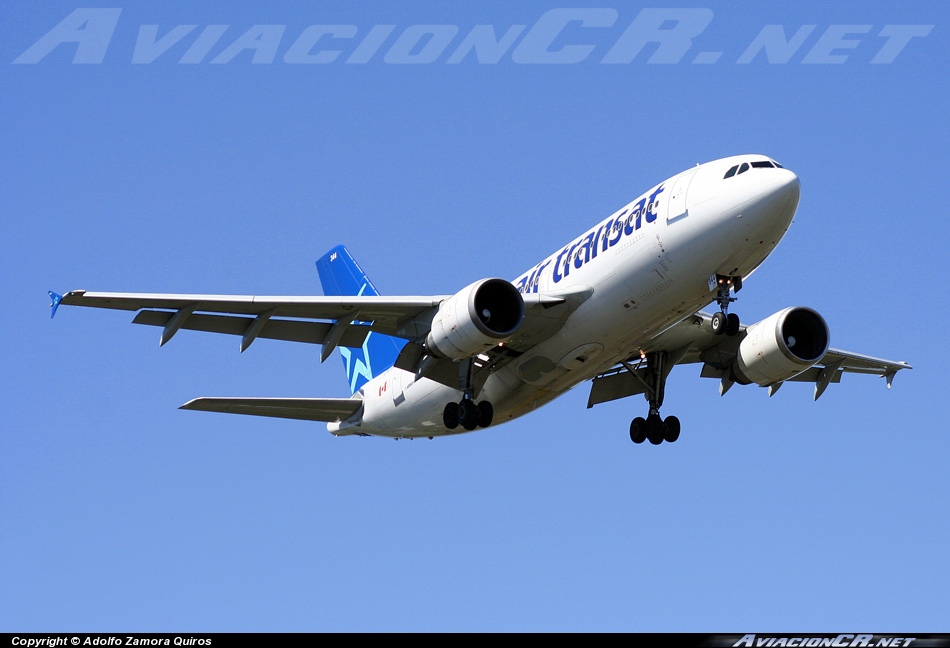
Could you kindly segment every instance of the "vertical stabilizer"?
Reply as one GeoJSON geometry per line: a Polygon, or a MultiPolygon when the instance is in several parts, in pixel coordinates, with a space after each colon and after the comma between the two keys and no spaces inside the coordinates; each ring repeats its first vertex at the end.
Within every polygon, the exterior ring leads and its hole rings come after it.
{"type": "MultiPolygon", "coordinates": [[[[370,332],[361,348],[353,348],[339,347],[351,393],[355,393],[369,380],[393,366],[406,341],[401,339],[377,333],[370,332]]],[[[344,246],[338,245],[316,261],[316,265],[324,294],[328,296],[375,296],[380,295],[375,287],[344,246]]]]}

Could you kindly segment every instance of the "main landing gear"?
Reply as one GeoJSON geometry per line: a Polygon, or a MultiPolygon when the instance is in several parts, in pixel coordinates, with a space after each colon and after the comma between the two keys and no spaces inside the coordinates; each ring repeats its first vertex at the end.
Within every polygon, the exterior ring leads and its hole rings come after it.
{"type": "Polygon", "coordinates": [[[646,440],[654,445],[658,445],[665,441],[671,443],[676,441],[680,435],[680,423],[678,417],[672,416],[662,419],[659,412],[664,396],[666,379],[674,363],[669,362],[669,354],[664,351],[649,353],[646,358],[647,362],[646,380],[644,380],[627,365],[628,370],[636,377],[644,382],[647,389],[645,395],[649,403],[649,412],[647,418],[639,417],[634,418],[630,425],[630,437],[633,442],[639,444],[646,440]]]}
{"type": "Polygon", "coordinates": [[[672,443],[678,439],[680,434],[680,422],[676,416],[668,416],[665,420],[661,418],[658,411],[654,412],[652,408],[647,418],[639,417],[634,418],[630,426],[630,437],[633,442],[639,444],[648,439],[651,444],[658,445],[664,441],[672,443]]]}
{"type": "Polygon", "coordinates": [[[730,295],[731,288],[737,293],[742,287],[741,277],[737,275],[717,275],[716,280],[718,287],[716,300],[721,310],[713,315],[711,321],[711,330],[716,335],[722,335],[733,336],[737,335],[740,329],[740,321],[738,315],[728,313],[729,303],[736,301],[737,298],[730,295]]]}
{"type": "Polygon", "coordinates": [[[463,392],[463,397],[458,403],[452,402],[447,403],[443,410],[443,422],[446,428],[450,430],[456,429],[460,424],[466,431],[472,431],[479,427],[487,427],[491,425],[493,418],[493,405],[488,401],[475,402],[472,397],[473,391],[472,381],[473,365],[473,360],[468,358],[460,369],[460,387],[463,392]]]}
{"type": "Polygon", "coordinates": [[[445,405],[443,412],[443,421],[446,428],[451,430],[457,428],[460,424],[466,431],[471,431],[479,427],[487,427],[491,424],[493,417],[493,405],[488,401],[482,401],[476,404],[469,395],[465,395],[459,403],[450,402],[445,405]]]}

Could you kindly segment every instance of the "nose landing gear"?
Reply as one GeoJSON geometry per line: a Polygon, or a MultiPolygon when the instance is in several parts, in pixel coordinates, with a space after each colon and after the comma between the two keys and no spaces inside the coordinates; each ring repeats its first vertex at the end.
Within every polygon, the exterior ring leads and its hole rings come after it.
{"type": "Polygon", "coordinates": [[[738,315],[728,313],[729,304],[737,299],[729,294],[731,290],[738,292],[742,286],[741,276],[735,275],[715,275],[716,285],[718,286],[716,299],[721,311],[714,314],[711,321],[711,330],[716,335],[736,336],[740,329],[740,321],[738,315]]]}

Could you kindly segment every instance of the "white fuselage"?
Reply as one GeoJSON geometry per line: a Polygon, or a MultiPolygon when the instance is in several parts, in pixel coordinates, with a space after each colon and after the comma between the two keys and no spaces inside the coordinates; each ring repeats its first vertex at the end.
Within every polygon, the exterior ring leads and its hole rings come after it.
{"type": "MultiPolygon", "coordinates": [[[[800,190],[797,175],[783,168],[753,168],[725,179],[726,171],[739,164],[767,160],[763,155],[740,155],[699,165],[662,182],[564,246],[512,282],[523,293],[561,293],[590,289],[591,295],[569,317],[557,333],[491,374],[476,397],[494,404],[494,426],[525,414],[622,361],[648,350],[654,337],[713,301],[717,290],[708,280],[715,274],[746,277],[770,254],[789,226],[798,205],[800,190]]],[[[393,367],[365,384],[361,391],[364,403],[360,424],[330,423],[327,428],[335,434],[368,434],[398,437],[435,436],[465,431],[445,429],[441,414],[446,403],[459,400],[462,392],[393,367]]]]}

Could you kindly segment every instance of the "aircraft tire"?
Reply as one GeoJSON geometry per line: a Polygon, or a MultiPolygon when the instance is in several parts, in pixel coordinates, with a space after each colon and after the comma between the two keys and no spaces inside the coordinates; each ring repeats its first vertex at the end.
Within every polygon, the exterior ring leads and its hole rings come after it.
{"type": "Polygon", "coordinates": [[[658,445],[662,443],[664,439],[664,428],[662,420],[658,414],[652,414],[646,419],[647,435],[647,439],[654,445],[658,445]]]}
{"type": "Polygon", "coordinates": [[[480,401],[477,406],[479,416],[478,417],[478,426],[484,428],[491,425],[493,418],[493,405],[488,401],[480,401]]]}
{"type": "Polygon", "coordinates": [[[669,416],[663,421],[664,435],[664,440],[669,443],[673,443],[679,438],[681,426],[677,417],[673,416],[669,416]]]}
{"type": "Polygon", "coordinates": [[[713,334],[718,335],[723,335],[726,331],[728,323],[726,315],[721,312],[713,313],[711,320],[711,329],[713,334]]]}
{"type": "Polygon", "coordinates": [[[459,421],[463,428],[469,431],[475,430],[478,425],[479,411],[475,403],[470,399],[466,398],[458,403],[458,415],[459,421]]]}
{"type": "Polygon", "coordinates": [[[645,419],[641,417],[635,417],[630,424],[630,437],[633,442],[637,444],[643,443],[646,439],[647,424],[645,419]]]}
{"type": "Polygon", "coordinates": [[[458,403],[450,402],[445,405],[443,412],[443,422],[446,428],[451,430],[457,428],[459,424],[458,403]]]}
{"type": "Polygon", "coordinates": [[[740,329],[740,318],[734,313],[727,314],[725,329],[725,334],[728,336],[734,336],[738,334],[740,329]]]}

